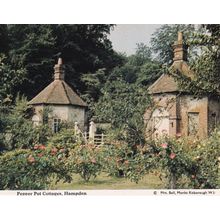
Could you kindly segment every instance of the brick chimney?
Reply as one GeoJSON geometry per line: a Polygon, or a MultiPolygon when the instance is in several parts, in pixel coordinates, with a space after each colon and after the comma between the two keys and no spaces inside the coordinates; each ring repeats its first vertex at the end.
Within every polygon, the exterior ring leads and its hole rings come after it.
{"type": "Polygon", "coordinates": [[[183,40],[183,36],[182,32],[178,32],[178,40],[174,42],[173,48],[174,54],[173,62],[174,60],[174,62],[181,61],[179,62],[183,61],[187,61],[187,48],[188,48],[186,44],[185,44],[183,40]]]}
{"type": "Polygon", "coordinates": [[[58,62],[54,67],[54,80],[64,80],[64,71],[63,67],[62,63],[63,65],[62,60],[62,58],[60,58],[59,57],[58,62]]]}

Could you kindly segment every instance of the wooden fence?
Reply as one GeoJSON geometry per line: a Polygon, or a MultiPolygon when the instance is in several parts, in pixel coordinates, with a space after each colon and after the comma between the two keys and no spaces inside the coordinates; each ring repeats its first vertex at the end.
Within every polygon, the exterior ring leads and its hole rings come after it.
{"type": "Polygon", "coordinates": [[[84,133],[80,130],[77,121],[75,124],[75,129],[74,127],[75,133],[76,134],[82,137],[83,137],[84,140],[86,144],[92,144],[100,146],[100,145],[104,145],[104,144],[107,140],[107,135],[103,134],[104,133],[100,134],[97,134],[96,131],[96,126],[94,122],[92,120],[90,123],[89,132],[84,132],[84,133]]]}

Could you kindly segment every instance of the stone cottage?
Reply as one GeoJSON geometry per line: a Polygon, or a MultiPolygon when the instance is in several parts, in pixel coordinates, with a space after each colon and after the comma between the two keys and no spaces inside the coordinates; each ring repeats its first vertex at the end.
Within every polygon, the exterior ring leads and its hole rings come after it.
{"type": "MultiPolygon", "coordinates": [[[[153,83],[149,88],[149,93],[152,94],[155,105],[154,111],[147,109],[144,117],[147,124],[146,132],[147,136],[156,137],[164,135],[173,136],[180,135],[201,138],[207,137],[220,121],[220,102],[214,97],[204,96],[200,98],[196,98],[191,94],[186,91],[182,91],[175,80],[171,75],[163,74],[160,78],[153,83]]],[[[174,54],[173,63],[171,67],[172,70],[178,70],[178,74],[184,74],[191,78],[193,77],[193,73],[187,63],[187,46],[184,42],[182,33],[178,32],[178,39],[173,46],[174,54]]]]}
{"type": "Polygon", "coordinates": [[[85,115],[87,105],[73,90],[64,80],[65,75],[61,57],[59,58],[57,63],[54,67],[54,81],[52,82],[28,103],[33,106],[35,114],[32,119],[35,126],[43,122],[42,113],[45,108],[47,108],[49,113],[49,122],[51,125],[54,132],[57,132],[59,129],[59,124],[62,122],[75,123],[76,121],[83,132],[85,126],[86,114],[85,115]]]}

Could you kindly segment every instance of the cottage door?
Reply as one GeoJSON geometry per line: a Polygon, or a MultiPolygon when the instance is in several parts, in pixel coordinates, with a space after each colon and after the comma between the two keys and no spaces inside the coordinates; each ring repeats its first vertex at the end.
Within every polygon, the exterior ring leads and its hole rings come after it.
{"type": "Polygon", "coordinates": [[[160,137],[165,135],[169,135],[169,112],[167,111],[163,108],[158,108],[160,109],[156,109],[153,113],[153,124],[154,136],[156,137],[160,137]]]}

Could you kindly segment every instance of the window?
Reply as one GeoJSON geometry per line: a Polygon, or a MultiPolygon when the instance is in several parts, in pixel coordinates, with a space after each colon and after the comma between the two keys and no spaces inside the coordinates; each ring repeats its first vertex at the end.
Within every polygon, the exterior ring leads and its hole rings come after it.
{"type": "Polygon", "coordinates": [[[57,118],[53,120],[53,132],[56,133],[60,130],[60,127],[61,119],[57,119],[57,118]]]}
{"type": "Polygon", "coordinates": [[[189,112],[188,115],[188,135],[191,136],[196,136],[198,134],[199,128],[199,113],[195,112],[189,112]]]}

